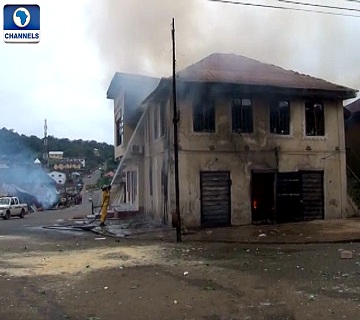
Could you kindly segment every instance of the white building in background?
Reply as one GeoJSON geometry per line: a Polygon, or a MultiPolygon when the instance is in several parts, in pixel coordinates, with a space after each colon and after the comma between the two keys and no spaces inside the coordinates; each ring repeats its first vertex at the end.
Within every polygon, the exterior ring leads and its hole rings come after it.
{"type": "Polygon", "coordinates": [[[66,174],[58,171],[53,171],[47,174],[58,184],[63,185],[64,185],[66,181],[66,174]]]}
{"type": "Polygon", "coordinates": [[[49,159],[63,159],[63,156],[64,152],[62,151],[49,151],[49,159]]]}

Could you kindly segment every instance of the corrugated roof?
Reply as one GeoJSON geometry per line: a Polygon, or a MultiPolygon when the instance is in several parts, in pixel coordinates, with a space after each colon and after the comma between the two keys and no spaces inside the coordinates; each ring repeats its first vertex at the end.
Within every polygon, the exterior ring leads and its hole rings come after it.
{"type": "Polygon", "coordinates": [[[215,53],[208,56],[196,63],[178,72],[178,78],[186,81],[209,82],[221,82],[248,85],[265,86],[285,88],[302,89],[320,90],[340,92],[346,93],[346,96],[356,96],[356,90],[328,82],[324,80],[290,70],[286,70],[280,67],[255,60],[241,55],[215,53]]]}
{"type": "Polygon", "coordinates": [[[353,113],[360,112],[360,99],[358,99],[356,100],[351,103],[347,105],[346,106],[347,109],[353,113]]]}

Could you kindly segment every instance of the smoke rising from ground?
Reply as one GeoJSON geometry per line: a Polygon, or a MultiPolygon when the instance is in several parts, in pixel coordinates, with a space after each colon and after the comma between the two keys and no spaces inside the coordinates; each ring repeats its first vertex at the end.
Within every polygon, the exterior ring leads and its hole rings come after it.
{"type": "MultiPolygon", "coordinates": [[[[92,0],[89,5],[89,14],[90,18],[89,31],[97,46],[107,73],[106,87],[115,71],[136,73],[157,76],[171,76],[171,19],[175,17],[176,36],[177,68],[181,69],[214,52],[233,53],[242,55],[318,77],[360,90],[360,76],[356,71],[360,63],[360,42],[356,41],[360,23],[360,18],[330,16],[311,13],[249,7],[222,4],[205,0],[110,0],[96,1],[92,0]]],[[[280,4],[273,0],[254,0],[254,3],[280,4]]],[[[344,2],[332,0],[332,5],[344,5],[344,2]]]]}
{"type": "Polygon", "coordinates": [[[0,132],[0,196],[17,196],[20,200],[30,205],[34,204],[39,207],[50,208],[57,202],[58,196],[55,183],[40,166],[33,163],[37,156],[24,145],[22,145],[14,132],[3,129],[0,132]]]}

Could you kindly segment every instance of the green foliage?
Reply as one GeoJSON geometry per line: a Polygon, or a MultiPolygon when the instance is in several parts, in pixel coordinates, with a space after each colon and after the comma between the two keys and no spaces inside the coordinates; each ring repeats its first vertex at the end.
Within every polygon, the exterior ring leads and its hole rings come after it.
{"type": "MultiPolygon", "coordinates": [[[[113,161],[113,146],[106,143],[97,142],[93,140],[87,141],[79,139],[75,140],[70,140],[66,138],[59,139],[49,135],[48,140],[48,151],[63,151],[66,158],[80,158],[86,160],[86,168],[89,169],[95,168],[109,161],[113,161]],[[99,149],[99,156],[94,155],[94,149],[99,149]]],[[[44,149],[43,140],[33,135],[29,137],[25,135],[20,135],[14,131],[4,128],[0,130],[0,158],[17,159],[32,162],[37,158],[42,160],[44,149]]]]}
{"type": "Polygon", "coordinates": [[[99,178],[97,182],[97,186],[100,188],[104,185],[109,185],[111,182],[112,178],[108,178],[103,177],[99,178]]]}
{"type": "Polygon", "coordinates": [[[114,160],[114,158],[111,158],[107,160],[106,165],[106,171],[116,171],[117,167],[118,167],[119,163],[114,160]]]}

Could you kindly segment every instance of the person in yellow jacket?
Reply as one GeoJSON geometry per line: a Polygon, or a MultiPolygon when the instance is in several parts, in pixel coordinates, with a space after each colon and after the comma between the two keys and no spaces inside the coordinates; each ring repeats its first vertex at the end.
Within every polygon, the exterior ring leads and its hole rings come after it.
{"type": "Polygon", "coordinates": [[[105,219],[106,221],[108,207],[110,203],[110,195],[111,185],[107,185],[109,186],[103,186],[101,190],[102,190],[102,203],[101,210],[100,225],[101,227],[105,226],[105,219]]]}

